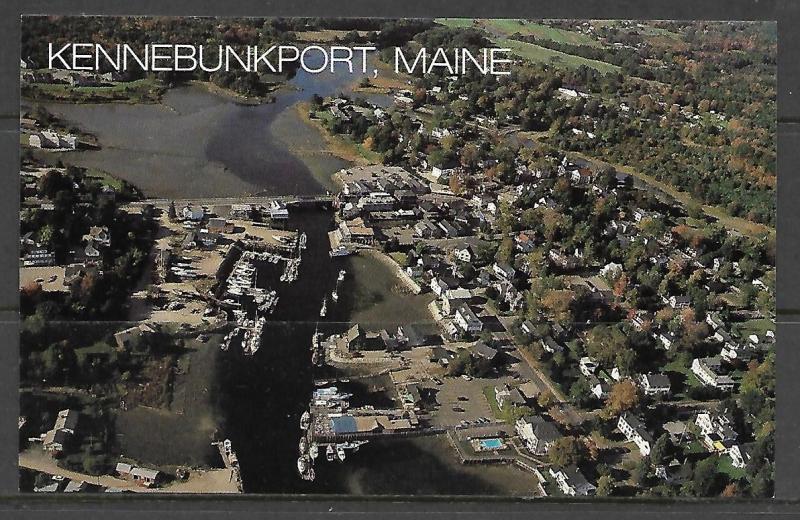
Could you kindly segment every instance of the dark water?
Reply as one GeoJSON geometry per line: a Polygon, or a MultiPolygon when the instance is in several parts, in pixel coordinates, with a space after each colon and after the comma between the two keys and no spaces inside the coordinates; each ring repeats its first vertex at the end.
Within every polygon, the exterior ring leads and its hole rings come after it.
{"type": "MultiPolygon", "coordinates": [[[[278,91],[276,102],[254,106],[241,105],[199,87],[184,87],[172,89],[165,94],[160,105],[44,103],[50,111],[85,131],[96,135],[102,146],[101,150],[63,153],[58,155],[65,163],[108,171],[138,186],[147,196],[183,198],[268,194],[323,194],[330,185],[323,177],[312,175],[304,164],[292,151],[300,142],[317,141],[321,150],[324,145],[316,130],[302,123],[292,107],[298,102],[310,100],[313,94],[329,96],[348,91],[361,75],[340,71],[315,74],[299,71],[286,88],[278,91]],[[280,115],[287,115],[296,120],[289,131],[273,128],[273,124],[280,115]]],[[[330,174],[347,165],[345,161],[329,155],[324,160],[330,174]]],[[[370,96],[370,100],[384,105],[388,103],[388,96],[370,96]]]]}

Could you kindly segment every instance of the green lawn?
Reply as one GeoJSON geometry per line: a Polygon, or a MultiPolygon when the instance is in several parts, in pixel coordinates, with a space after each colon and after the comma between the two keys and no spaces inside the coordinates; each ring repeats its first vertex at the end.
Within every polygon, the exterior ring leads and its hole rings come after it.
{"type": "Polygon", "coordinates": [[[522,58],[535,62],[539,62],[551,65],[556,67],[577,68],[581,66],[585,66],[596,69],[600,73],[620,72],[620,67],[604,62],[585,58],[557,51],[529,43],[503,38],[499,38],[495,42],[498,46],[511,49],[517,55],[522,58]]]}
{"type": "Polygon", "coordinates": [[[731,480],[737,480],[743,478],[746,474],[744,468],[738,468],[734,467],[732,461],[730,457],[726,455],[720,455],[717,468],[719,472],[725,474],[729,476],[731,480]]]}
{"type": "Polygon", "coordinates": [[[486,398],[488,402],[493,415],[496,418],[501,418],[502,413],[499,407],[495,397],[494,386],[487,386],[483,388],[483,393],[486,398]]]}
{"type": "Polygon", "coordinates": [[[487,27],[505,35],[509,36],[517,32],[523,35],[531,35],[538,39],[544,39],[567,44],[578,45],[587,45],[597,47],[602,46],[598,41],[585,34],[573,31],[556,28],[544,24],[515,19],[493,19],[484,21],[487,27]]]}

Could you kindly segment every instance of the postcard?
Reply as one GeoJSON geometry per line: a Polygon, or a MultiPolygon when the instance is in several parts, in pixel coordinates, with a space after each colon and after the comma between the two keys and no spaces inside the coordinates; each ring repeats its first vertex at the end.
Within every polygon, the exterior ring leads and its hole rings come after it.
{"type": "Polygon", "coordinates": [[[625,497],[772,497],[774,484],[777,31],[775,22],[477,19],[255,18],[28,16],[22,18],[20,69],[20,490],[47,493],[207,493],[284,495],[573,497],[594,500],[625,497]]]}

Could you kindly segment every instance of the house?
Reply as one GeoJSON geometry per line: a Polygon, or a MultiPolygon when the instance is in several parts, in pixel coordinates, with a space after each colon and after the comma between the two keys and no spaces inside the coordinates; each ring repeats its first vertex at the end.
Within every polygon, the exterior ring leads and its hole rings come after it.
{"type": "Polygon", "coordinates": [[[457,308],[454,315],[454,322],[462,331],[470,333],[476,333],[481,331],[484,325],[471,308],[467,304],[463,304],[457,308]]]}
{"type": "Polygon", "coordinates": [[[525,416],[515,421],[515,430],[525,444],[526,448],[532,453],[539,456],[546,455],[549,448],[552,444],[562,436],[554,423],[547,421],[540,416],[525,416]]]}
{"type": "Polygon", "coordinates": [[[444,315],[448,316],[452,316],[458,307],[463,304],[468,303],[469,299],[460,298],[456,297],[450,297],[449,292],[442,297],[441,311],[444,315]]]}
{"type": "Polygon", "coordinates": [[[640,384],[644,391],[645,395],[668,395],[671,390],[671,386],[669,378],[663,374],[642,374],[640,377],[640,384]]]}
{"type": "Polygon", "coordinates": [[[671,308],[677,309],[681,309],[686,308],[690,305],[691,301],[688,296],[672,296],[667,300],[671,308]]]}
{"type": "Polygon", "coordinates": [[[134,326],[114,334],[114,338],[119,351],[129,351],[136,348],[141,342],[156,332],[149,324],[142,323],[142,324],[134,326]]]}
{"type": "Polygon", "coordinates": [[[367,245],[373,245],[375,241],[375,233],[373,229],[365,225],[364,220],[360,218],[341,222],[337,231],[338,231],[343,242],[349,242],[367,245]]]}
{"type": "Polygon", "coordinates": [[[62,135],[50,130],[44,130],[44,131],[30,134],[28,138],[29,146],[37,148],[48,149],[71,149],[73,150],[77,148],[77,137],[68,134],[66,135],[62,135]]]}
{"type": "Polygon", "coordinates": [[[490,347],[482,341],[479,341],[471,346],[470,351],[472,355],[485,359],[490,362],[494,362],[496,360],[498,353],[497,349],[490,347]]]}
{"type": "Polygon", "coordinates": [[[545,351],[552,354],[563,351],[564,347],[560,344],[552,337],[552,336],[548,335],[540,340],[540,344],[545,351]]]}
{"type": "Polygon", "coordinates": [[[733,444],[726,452],[731,459],[733,466],[740,469],[745,468],[747,464],[750,460],[752,455],[752,444],[733,444]]]}
{"type": "Polygon", "coordinates": [[[511,388],[508,384],[496,385],[494,389],[496,403],[501,409],[510,406],[523,406],[527,403],[517,388],[511,388]]]}
{"type": "Polygon", "coordinates": [[[589,378],[590,390],[595,397],[599,399],[606,399],[610,394],[611,390],[611,386],[607,383],[601,380],[594,375],[589,378]]]}
{"type": "Polygon", "coordinates": [[[453,251],[453,257],[462,262],[468,263],[472,262],[475,257],[473,250],[471,245],[467,244],[463,244],[456,247],[453,251]]]}
{"type": "Polygon", "coordinates": [[[533,334],[535,327],[531,321],[529,320],[524,320],[521,325],[520,327],[523,333],[528,334],[533,334]]]}
{"type": "Polygon", "coordinates": [[[144,487],[154,487],[158,484],[162,477],[161,472],[151,469],[135,467],[130,472],[130,476],[134,482],[144,487]]]}
{"type": "Polygon", "coordinates": [[[59,411],[52,429],[42,435],[43,448],[47,451],[55,455],[62,453],[76,431],[79,418],[79,412],[75,410],[67,409],[59,411]]]}
{"type": "Polygon", "coordinates": [[[501,278],[507,280],[511,280],[515,277],[516,272],[511,266],[506,263],[495,262],[492,267],[495,274],[501,278]]]}
{"type": "Polygon", "coordinates": [[[422,238],[438,238],[442,236],[442,230],[435,224],[426,218],[421,220],[414,225],[414,234],[422,238]]]}
{"type": "Polygon", "coordinates": [[[721,358],[718,356],[715,357],[701,358],[695,358],[692,363],[691,368],[692,372],[704,385],[709,386],[723,390],[731,390],[734,385],[733,379],[729,375],[722,374],[721,367],[721,358]]]}
{"type": "Polygon", "coordinates": [[[207,230],[211,233],[232,233],[234,230],[234,224],[231,222],[221,218],[210,218],[207,224],[207,230]]]}
{"type": "Polygon", "coordinates": [[[458,281],[451,276],[443,275],[441,276],[435,276],[431,279],[430,286],[433,293],[442,298],[449,291],[458,287],[458,281]]]}
{"type": "Polygon", "coordinates": [[[734,444],[738,437],[737,433],[733,428],[733,419],[726,413],[719,414],[711,412],[703,412],[696,415],[695,424],[699,427],[701,435],[701,441],[708,451],[724,453],[734,444]]]}
{"type": "Polygon", "coordinates": [[[600,365],[591,357],[586,356],[579,359],[579,370],[584,376],[588,377],[596,373],[600,365]]]}
{"type": "Polygon", "coordinates": [[[560,468],[553,466],[549,467],[549,472],[556,482],[559,488],[565,495],[574,496],[589,496],[594,494],[596,490],[595,486],[589,482],[576,466],[572,465],[565,468],[560,468]]]}
{"type": "Polygon", "coordinates": [[[619,417],[617,425],[618,429],[622,432],[629,441],[634,442],[643,456],[649,455],[653,442],[653,438],[644,426],[640,419],[631,414],[626,412],[619,417]]]}
{"type": "Polygon", "coordinates": [[[205,213],[202,207],[195,207],[191,205],[186,205],[181,211],[181,217],[185,220],[194,221],[196,222],[201,221],[204,217],[205,213]]]}
{"type": "Polygon", "coordinates": [[[677,340],[676,336],[672,333],[665,330],[658,333],[656,337],[660,342],[666,350],[670,350],[672,346],[677,340]]]}

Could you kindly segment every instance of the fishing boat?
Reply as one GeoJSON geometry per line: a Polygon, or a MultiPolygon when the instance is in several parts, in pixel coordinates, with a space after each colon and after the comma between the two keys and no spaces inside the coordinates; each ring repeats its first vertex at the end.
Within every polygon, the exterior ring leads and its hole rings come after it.
{"type": "Polygon", "coordinates": [[[325,317],[327,313],[327,297],[324,297],[322,302],[322,306],[319,313],[320,317],[325,317]]]}
{"type": "Polygon", "coordinates": [[[338,302],[338,294],[337,290],[333,290],[331,294],[331,297],[334,302],[338,302]]]}
{"type": "Polygon", "coordinates": [[[317,458],[319,454],[319,449],[317,444],[316,443],[312,443],[309,449],[309,455],[312,460],[317,458]]]}
{"type": "Polygon", "coordinates": [[[310,413],[308,411],[304,411],[300,419],[300,426],[302,430],[306,430],[308,429],[310,425],[311,419],[310,413]]]}
{"type": "Polygon", "coordinates": [[[307,236],[305,232],[304,232],[300,235],[299,240],[299,245],[300,249],[305,249],[307,244],[307,236]]]}
{"type": "Polygon", "coordinates": [[[315,477],[315,472],[313,468],[314,467],[310,467],[305,473],[301,475],[302,479],[308,481],[314,481],[315,477]]]}
{"type": "Polygon", "coordinates": [[[326,459],[330,462],[334,461],[335,455],[335,451],[333,445],[328,445],[326,449],[326,459]]]}
{"type": "Polygon", "coordinates": [[[337,278],[337,282],[341,283],[344,279],[346,274],[346,272],[343,268],[342,270],[340,270],[337,278]]]}
{"type": "Polygon", "coordinates": [[[308,444],[307,446],[307,441],[305,437],[301,437],[300,441],[299,442],[299,450],[300,454],[305,454],[307,450],[308,444]]]}
{"type": "Polygon", "coordinates": [[[336,455],[340,462],[344,462],[345,458],[345,451],[342,445],[337,445],[336,448],[336,455]]]}

